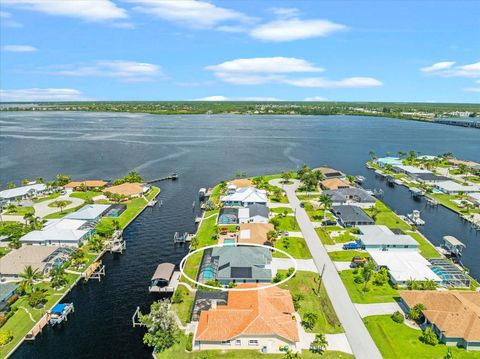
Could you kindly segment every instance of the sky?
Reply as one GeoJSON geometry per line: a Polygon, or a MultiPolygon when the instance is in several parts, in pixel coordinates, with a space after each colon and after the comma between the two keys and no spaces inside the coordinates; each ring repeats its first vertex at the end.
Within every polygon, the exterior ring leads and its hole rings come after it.
{"type": "Polygon", "coordinates": [[[155,100],[250,100],[435,102],[480,103],[480,1],[275,1],[113,0],[0,0],[0,101],[155,100]]]}

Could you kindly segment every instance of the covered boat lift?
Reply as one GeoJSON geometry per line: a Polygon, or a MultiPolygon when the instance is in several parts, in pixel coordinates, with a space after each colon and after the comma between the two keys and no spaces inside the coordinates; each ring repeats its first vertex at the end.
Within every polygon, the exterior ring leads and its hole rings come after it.
{"type": "Polygon", "coordinates": [[[149,287],[149,292],[154,293],[173,293],[176,289],[180,280],[181,272],[175,270],[175,265],[171,263],[160,263],[156,269],[151,279],[151,284],[149,287]]]}

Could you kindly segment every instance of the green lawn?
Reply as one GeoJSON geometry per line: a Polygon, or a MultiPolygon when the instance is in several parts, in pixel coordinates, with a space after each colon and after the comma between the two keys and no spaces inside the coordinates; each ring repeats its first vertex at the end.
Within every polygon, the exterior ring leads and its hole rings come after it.
{"type": "Polygon", "coordinates": [[[279,207],[275,208],[271,208],[269,209],[271,213],[281,213],[283,214],[285,212],[289,213],[293,213],[293,210],[291,208],[287,207],[279,207]]]}
{"type": "Polygon", "coordinates": [[[326,226],[324,227],[319,227],[315,228],[315,230],[320,239],[323,244],[328,245],[333,245],[337,243],[344,243],[352,241],[358,238],[352,235],[353,229],[345,229],[341,227],[337,226],[326,226]],[[338,236],[333,237],[329,234],[332,232],[340,232],[344,232],[338,236]]]}
{"type": "Polygon", "coordinates": [[[375,303],[394,302],[399,295],[397,291],[391,287],[388,283],[382,286],[377,286],[370,282],[367,286],[371,289],[367,292],[364,292],[363,289],[365,285],[364,283],[358,284],[354,282],[355,275],[353,270],[345,270],[345,271],[338,272],[353,302],[362,304],[375,303]]]}
{"type": "Polygon", "coordinates": [[[8,215],[12,215],[23,216],[27,214],[34,214],[34,212],[35,212],[33,207],[23,206],[18,206],[13,209],[6,212],[5,214],[8,215]]]}
{"type": "Polygon", "coordinates": [[[179,318],[183,325],[186,325],[190,320],[190,315],[192,310],[195,294],[190,292],[187,288],[182,285],[179,285],[176,291],[182,293],[183,297],[183,302],[179,303],[172,304],[172,308],[177,314],[179,318]]]}
{"type": "MultiPolygon", "coordinates": [[[[305,241],[303,238],[295,237],[283,237],[275,242],[275,248],[278,248],[290,254],[292,257],[300,259],[308,259],[312,258],[311,254],[305,241]]],[[[277,251],[273,252],[273,257],[288,258],[285,255],[277,251]]]]}
{"type": "MultiPolygon", "coordinates": [[[[429,196],[437,200],[443,205],[448,208],[449,208],[458,213],[465,214],[463,215],[468,215],[468,214],[465,210],[465,209],[459,207],[454,201],[455,200],[462,199],[460,198],[462,197],[445,194],[435,193],[431,193],[433,194],[429,194],[429,196]]],[[[480,213],[480,209],[471,209],[469,213],[480,213]]]]}
{"type": "Polygon", "coordinates": [[[61,213],[60,208],[58,212],[56,212],[52,213],[44,217],[44,219],[56,219],[64,217],[66,214],[71,213],[76,211],[84,206],[84,204],[82,204],[78,206],[73,208],[67,209],[62,211],[61,213]]]}
{"type": "Polygon", "coordinates": [[[331,245],[335,244],[332,240],[326,228],[327,227],[318,227],[320,228],[315,228],[315,230],[320,239],[323,244],[327,245],[331,245]]]}
{"type": "MultiPolygon", "coordinates": [[[[317,280],[319,275],[315,273],[302,271],[298,271],[295,277],[280,286],[283,288],[289,290],[292,295],[299,294],[303,295],[304,299],[300,301],[300,308],[297,310],[301,317],[308,312],[315,312],[318,316],[318,320],[312,331],[308,330],[309,332],[329,334],[334,333],[341,333],[343,330],[324,287],[322,286],[320,292],[320,296],[315,295],[318,287],[317,280]]],[[[279,271],[284,273],[286,271],[279,271]]]]}
{"type": "Polygon", "coordinates": [[[274,195],[268,195],[268,199],[270,202],[277,203],[289,203],[288,198],[286,196],[282,195],[278,197],[274,195]]]}
{"type": "Polygon", "coordinates": [[[439,252],[425,239],[418,233],[416,232],[409,231],[405,233],[411,236],[419,243],[419,249],[421,254],[426,258],[437,258],[441,256],[439,252]]]}
{"type": "Polygon", "coordinates": [[[11,251],[12,250],[8,247],[0,247],[0,257],[2,257],[11,251]]]}
{"type": "Polygon", "coordinates": [[[354,256],[358,256],[368,258],[369,256],[367,252],[352,250],[341,250],[343,251],[338,251],[330,252],[328,253],[332,261],[345,262],[351,262],[351,261],[354,256]]]}
{"type": "MultiPolygon", "coordinates": [[[[215,359],[219,358],[224,359],[282,359],[285,354],[263,354],[258,350],[228,350],[222,351],[218,350],[198,351],[186,352],[185,349],[186,342],[188,337],[182,333],[179,337],[179,342],[167,350],[163,352],[155,354],[156,359],[208,359],[215,359]]],[[[327,351],[322,354],[323,355],[314,354],[308,351],[303,351],[301,355],[301,359],[353,359],[354,356],[343,352],[327,351]]]]}
{"type": "Polygon", "coordinates": [[[278,225],[275,229],[278,231],[300,231],[300,229],[297,222],[295,217],[293,216],[276,216],[275,218],[274,216],[274,221],[278,223],[278,225]]]}
{"type": "MultiPolygon", "coordinates": [[[[391,319],[389,315],[381,315],[379,316],[371,316],[363,319],[367,328],[380,351],[384,359],[443,359],[447,352],[447,347],[442,344],[434,346],[422,343],[419,339],[422,331],[413,329],[402,323],[396,323],[391,319]]],[[[480,352],[468,351],[450,346],[454,359],[466,358],[471,359],[476,359],[480,358],[480,352]]]]}
{"type": "Polygon", "coordinates": [[[0,347],[0,357],[4,358],[31,329],[34,325],[45,313],[52,308],[54,304],[58,301],[60,297],[78,277],[78,275],[71,274],[67,274],[68,284],[66,287],[59,291],[55,291],[46,284],[42,283],[38,284],[37,286],[48,290],[47,302],[42,309],[35,309],[29,306],[26,295],[17,300],[12,306],[13,310],[17,309],[14,315],[2,326],[1,330],[8,330],[12,332],[14,338],[11,342],[4,346],[0,347]],[[25,310],[19,307],[25,307],[31,314],[35,321],[35,323],[29,317],[25,310]]]}
{"type": "Polygon", "coordinates": [[[57,198],[62,194],[58,192],[51,194],[47,196],[42,197],[33,199],[33,203],[38,203],[53,199],[57,198]]]}
{"type": "MultiPolygon", "coordinates": [[[[56,205],[56,201],[50,203],[49,202],[48,207],[53,208],[58,208],[59,210],[61,209],[57,206],[56,205]]],[[[72,202],[73,201],[65,200],[65,204],[64,207],[65,207],[71,204],[72,202]]]]}
{"type": "Polygon", "coordinates": [[[87,191],[85,192],[74,192],[70,194],[70,197],[78,198],[82,199],[87,202],[92,200],[93,197],[98,196],[103,194],[103,192],[97,191],[87,191]]]}
{"type": "Polygon", "coordinates": [[[347,230],[342,230],[342,232],[340,235],[333,237],[335,236],[331,236],[334,243],[345,243],[353,241],[358,239],[358,237],[352,234],[355,231],[352,229],[345,229],[347,230]]]}
{"type": "MultiPolygon", "coordinates": [[[[381,201],[377,201],[375,206],[379,209],[379,212],[375,219],[375,223],[379,225],[384,225],[390,228],[397,228],[403,230],[411,230],[411,226],[398,217],[394,212],[383,203],[381,201]]],[[[372,211],[371,209],[366,209],[365,212],[369,215],[371,215],[372,211]]]]}

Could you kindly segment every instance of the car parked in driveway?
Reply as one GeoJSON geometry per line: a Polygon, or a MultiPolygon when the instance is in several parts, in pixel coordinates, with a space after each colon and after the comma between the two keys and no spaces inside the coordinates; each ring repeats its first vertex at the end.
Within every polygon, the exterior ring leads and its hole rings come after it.
{"type": "Polygon", "coordinates": [[[367,257],[358,256],[354,256],[352,259],[350,266],[352,268],[363,267],[369,260],[369,258],[367,257]]]}

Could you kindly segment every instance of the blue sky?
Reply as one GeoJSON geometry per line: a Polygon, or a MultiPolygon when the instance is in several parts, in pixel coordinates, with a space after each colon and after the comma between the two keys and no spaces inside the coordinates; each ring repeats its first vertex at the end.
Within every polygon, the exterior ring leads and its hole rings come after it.
{"type": "Polygon", "coordinates": [[[0,68],[1,101],[67,100],[191,100],[195,99],[264,100],[395,101],[436,102],[480,102],[480,27],[478,23],[480,8],[477,1],[284,1],[80,0],[61,1],[51,0],[0,0],[1,7],[0,68]]]}

